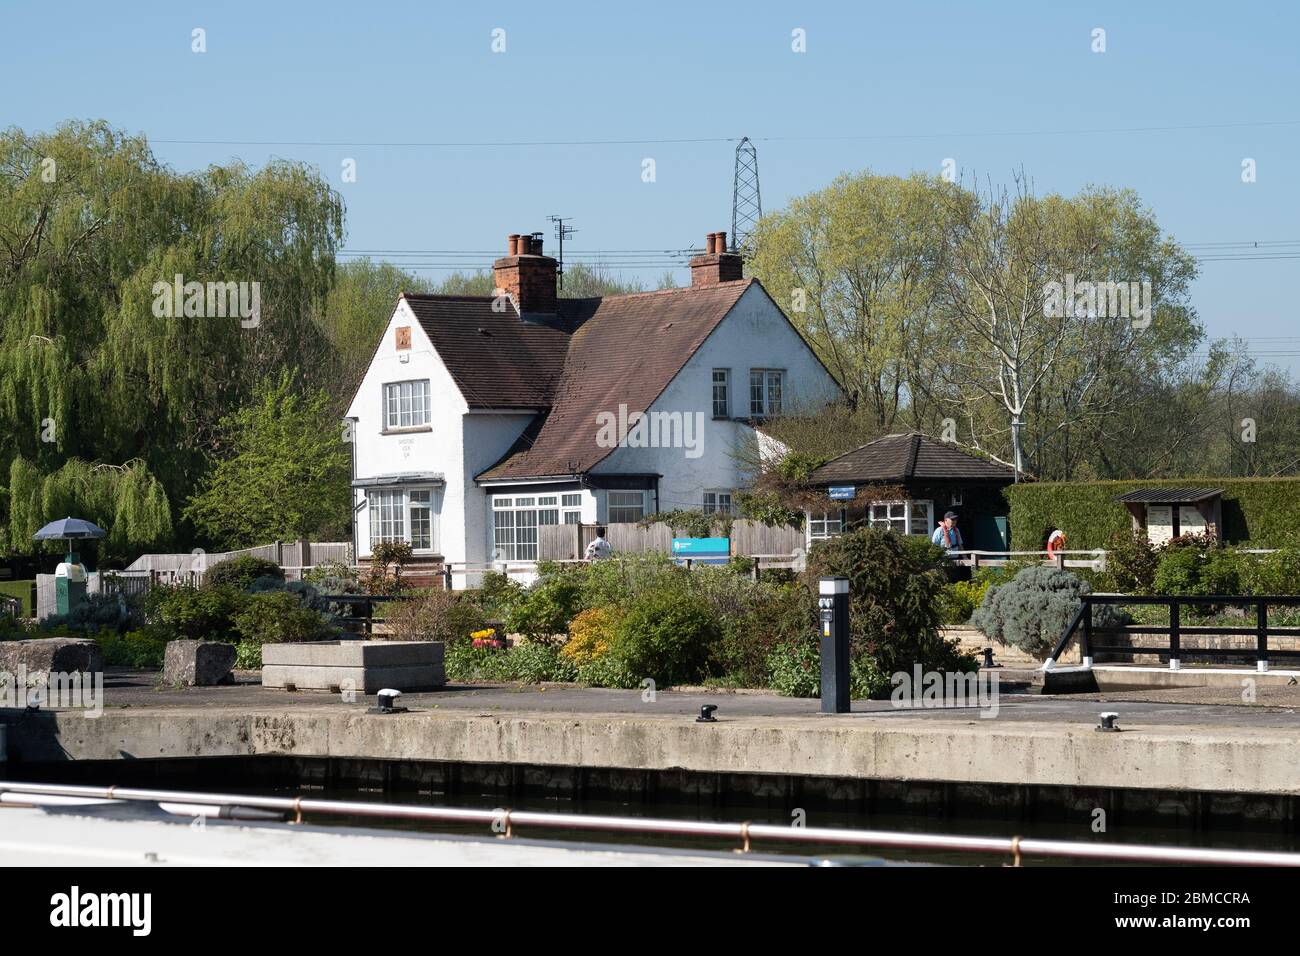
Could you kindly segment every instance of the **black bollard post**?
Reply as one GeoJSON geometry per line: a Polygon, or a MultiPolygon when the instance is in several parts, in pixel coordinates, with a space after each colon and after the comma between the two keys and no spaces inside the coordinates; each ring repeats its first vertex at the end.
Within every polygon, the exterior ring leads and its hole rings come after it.
{"type": "Polygon", "coordinates": [[[842,577],[820,578],[819,587],[819,606],[822,629],[820,643],[821,681],[821,713],[848,713],[850,708],[849,621],[849,580],[842,577]]]}

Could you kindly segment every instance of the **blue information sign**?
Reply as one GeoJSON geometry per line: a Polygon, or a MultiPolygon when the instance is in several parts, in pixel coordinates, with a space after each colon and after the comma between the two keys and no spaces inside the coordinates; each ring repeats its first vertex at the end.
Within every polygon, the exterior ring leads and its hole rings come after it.
{"type": "Polygon", "coordinates": [[[687,560],[694,562],[713,564],[726,564],[730,558],[730,540],[725,537],[710,537],[708,538],[673,538],[672,543],[672,552],[678,563],[683,563],[687,560]]]}
{"type": "Polygon", "coordinates": [[[832,500],[852,500],[855,496],[855,486],[830,486],[828,490],[828,497],[832,500]]]}

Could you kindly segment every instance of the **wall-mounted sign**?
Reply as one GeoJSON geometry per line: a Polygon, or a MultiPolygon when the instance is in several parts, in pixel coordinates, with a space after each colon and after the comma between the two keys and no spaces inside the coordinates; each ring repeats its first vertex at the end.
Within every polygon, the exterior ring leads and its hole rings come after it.
{"type": "Polygon", "coordinates": [[[1149,541],[1157,547],[1171,539],[1174,535],[1172,506],[1151,504],[1147,509],[1147,533],[1149,541]]]}
{"type": "Polygon", "coordinates": [[[855,496],[855,486],[830,486],[828,490],[828,496],[830,500],[852,500],[855,496]]]}
{"type": "Polygon", "coordinates": [[[672,554],[679,564],[689,560],[693,563],[726,564],[730,558],[730,540],[725,537],[709,537],[705,538],[673,538],[672,543],[672,554]]]}
{"type": "Polygon", "coordinates": [[[395,330],[395,345],[397,350],[408,350],[412,348],[411,339],[411,329],[408,325],[404,327],[397,327],[395,330]]]}

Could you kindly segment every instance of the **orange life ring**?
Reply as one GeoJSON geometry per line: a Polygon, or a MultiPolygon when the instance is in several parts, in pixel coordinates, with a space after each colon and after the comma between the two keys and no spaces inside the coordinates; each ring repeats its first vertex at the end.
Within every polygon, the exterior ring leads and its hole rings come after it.
{"type": "Polygon", "coordinates": [[[1051,533],[1046,544],[1046,551],[1048,555],[1053,557],[1060,551],[1065,549],[1066,538],[1064,533],[1058,529],[1051,533]]]}

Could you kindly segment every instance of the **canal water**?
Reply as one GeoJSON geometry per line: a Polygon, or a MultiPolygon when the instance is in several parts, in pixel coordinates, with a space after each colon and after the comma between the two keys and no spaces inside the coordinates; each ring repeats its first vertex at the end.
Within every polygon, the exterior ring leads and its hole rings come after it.
{"type": "MultiPolygon", "coordinates": [[[[1212,796],[1131,791],[1084,794],[1075,792],[881,781],[872,783],[678,772],[626,773],[559,768],[258,757],[50,763],[11,768],[10,778],[38,782],[55,782],[437,806],[691,820],[987,836],[1022,836],[1085,843],[1108,842],[1300,852],[1293,798],[1212,796]]],[[[995,866],[1009,861],[995,855],[753,841],[753,851],[804,858],[855,859],[873,857],[900,862],[995,866]]],[[[715,850],[736,850],[737,842],[689,837],[514,827],[516,836],[551,840],[715,850]]],[[[319,816],[309,818],[313,824],[442,833],[478,837],[493,836],[487,826],[319,816]]]]}

